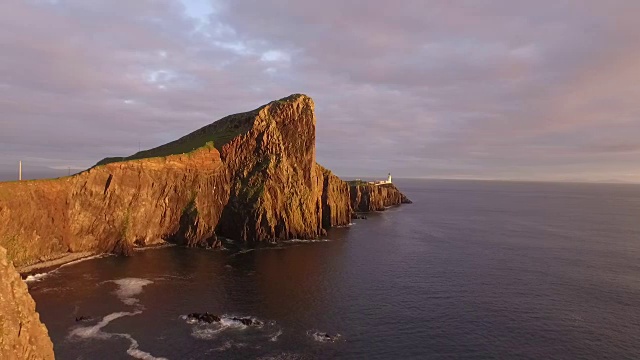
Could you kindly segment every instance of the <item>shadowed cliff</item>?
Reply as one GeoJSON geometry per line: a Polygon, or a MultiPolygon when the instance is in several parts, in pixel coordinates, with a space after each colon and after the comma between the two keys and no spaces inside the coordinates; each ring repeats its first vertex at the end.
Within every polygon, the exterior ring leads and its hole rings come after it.
{"type": "Polygon", "coordinates": [[[315,116],[313,99],[297,94],[275,101],[251,111],[228,116],[170,143],[126,157],[104,159],[91,169],[73,176],[57,179],[4,183],[0,184],[0,245],[7,247],[10,259],[18,266],[40,262],[72,252],[111,252],[129,254],[135,246],[144,246],[169,241],[188,246],[219,247],[218,236],[245,242],[270,242],[295,238],[315,238],[323,235],[326,228],[349,224],[352,211],[373,211],[404,202],[400,191],[386,191],[387,187],[353,188],[326,169],[315,163],[315,116]]]}

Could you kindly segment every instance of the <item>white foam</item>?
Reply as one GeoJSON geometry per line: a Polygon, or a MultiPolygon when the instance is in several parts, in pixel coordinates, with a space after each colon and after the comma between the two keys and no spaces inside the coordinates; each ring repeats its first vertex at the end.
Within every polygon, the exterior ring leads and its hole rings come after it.
{"type": "Polygon", "coordinates": [[[27,276],[24,280],[24,282],[28,283],[32,282],[36,282],[41,280],[45,278],[46,276],[50,275],[51,272],[47,272],[49,273],[41,273],[27,276]]]}
{"type": "Polygon", "coordinates": [[[192,336],[198,339],[206,340],[210,340],[216,338],[219,333],[226,329],[226,327],[219,327],[217,328],[194,328],[192,332],[192,336]]]}
{"type": "Polygon", "coordinates": [[[109,333],[101,331],[102,329],[114,320],[127,316],[134,316],[139,314],[143,311],[136,311],[134,312],[118,312],[107,315],[99,322],[95,326],[79,327],[72,330],[69,335],[71,338],[75,337],[83,339],[100,339],[102,340],[114,337],[120,337],[128,339],[131,343],[126,353],[135,358],[146,360],[168,360],[164,358],[155,357],[149,353],[140,350],[138,342],[129,334],[109,333]]]}
{"type": "Polygon", "coordinates": [[[192,336],[199,339],[210,340],[215,338],[222,332],[228,330],[244,330],[250,327],[261,329],[265,323],[254,317],[248,317],[253,320],[255,324],[250,326],[244,324],[238,320],[234,320],[234,318],[247,318],[242,316],[226,315],[220,315],[220,321],[209,324],[200,322],[187,316],[181,316],[181,319],[185,320],[187,324],[195,324],[192,330],[192,336]]]}
{"type": "Polygon", "coordinates": [[[128,305],[134,305],[139,301],[133,296],[139,295],[143,291],[143,287],[153,283],[153,281],[145,279],[135,278],[125,278],[123,279],[115,280],[111,281],[119,286],[115,293],[122,302],[128,305]]]}
{"type": "Polygon", "coordinates": [[[110,314],[106,316],[99,322],[93,326],[82,327],[78,327],[72,330],[70,334],[71,337],[77,337],[85,339],[95,338],[100,339],[105,339],[110,338],[113,334],[102,332],[102,328],[108,325],[112,321],[122,317],[129,316],[133,316],[137,315],[141,313],[141,311],[137,311],[133,312],[118,312],[110,314]]]}
{"type": "Polygon", "coordinates": [[[340,225],[334,227],[338,228],[346,228],[354,225],[357,223],[351,222],[345,225],[340,225]]]}
{"type": "Polygon", "coordinates": [[[332,240],[328,239],[292,239],[290,240],[286,240],[282,242],[285,243],[314,243],[325,242],[329,242],[332,240]]]}
{"type": "Polygon", "coordinates": [[[276,342],[277,341],[279,336],[283,334],[282,329],[281,329],[279,330],[278,331],[278,332],[271,336],[269,341],[274,342],[276,342]]]}
{"type": "Polygon", "coordinates": [[[230,349],[234,347],[237,348],[243,348],[247,346],[247,344],[245,343],[241,343],[235,342],[231,340],[229,340],[219,347],[218,347],[213,350],[220,351],[225,351],[230,349]]]}
{"type": "Polygon", "coordinates": [[[149,353],[139,349],[139,344],[131,335],[127,334],[115,334],[117,335],[126,338],[130,340],[131,344],[128,350],[127,349],[127,354],[137,359],[148,360],[168,360],[167,358],[161,357],[155,357],[149,353]]]}
{"type": "Polygon", "coordinates": [[[321,342],[335,342],[342,336],[339,334],[334,335],[329,337],[324,336],[329,334],[326,333],[317,331],[309,331],[306,333],[316,341],[321,342]]]}
{"type": "Polygon", "coordinates": [[[100,254],[96,255],[85,257],[65,263],[50,271],[45,273],[40,273],[32,275],[27,276],[23,281],[27,283],[37,282],[52,274],[56,272],[61,268],[68,266],[74,265],[85,261],[99,258],[107,256],[111,256],[107,254],[100,254]]]}
{"type": "Polygon", "coordinates": [[[112,254],[97,254],[99,255],[94,255],[85,257],[75,260],[69,262],[61,265],[58,267],[61,268],[74,265],[85,261],[101,258],[109,256],[115,256],[112,254]]]}
{"type": "Polygon", "coordinates": [[[177,246],[177,244],[169,243],[165,243],[163,244],[148,246],[136,247],[135,246],[134,251],[138,252],[152,250],[164,249],[165,248],[173,247],[177,246]]]}

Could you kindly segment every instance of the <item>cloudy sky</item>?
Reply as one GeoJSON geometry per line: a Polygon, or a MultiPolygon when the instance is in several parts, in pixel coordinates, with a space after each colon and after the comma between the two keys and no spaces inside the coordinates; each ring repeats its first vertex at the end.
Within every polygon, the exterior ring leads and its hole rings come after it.
{"type": "Polygon", "coordinates": [[[0,9],[0,173],[12,177],[21,158],[27,172],[67,173],[67,168],[84,169],[105,156],[122,156],[165,143],[229,114],[248,110],[293,93],[306,93],[316,101],[318,161],[343,176],[383,176],[390,170],[396,177],[421,177],[640,182],[640,20],[640,0],[455,0],[334,0],[308,1],[260,0],[1,0],[0,9]]]}

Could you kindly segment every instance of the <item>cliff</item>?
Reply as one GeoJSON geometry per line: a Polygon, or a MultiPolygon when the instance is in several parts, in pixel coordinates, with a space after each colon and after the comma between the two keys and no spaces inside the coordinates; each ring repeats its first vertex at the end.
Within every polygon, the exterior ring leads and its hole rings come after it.
{"type": "Polygon", "coordinates": [[[54,359],[53,345],[48,335],[47,329],[40,321],[39,316],[35,309],[35,303],[27,291],[27,287],[18,274],[6,255],[6,250],[0,247],[0,296],[0,359],[8,360],[43,359],[54,359]]]}
{"type": "Polygon", "coordinates": [[[350,223],[352,208],[358,211],[379,210],[402,201],[400,192],[358,189],[356,196],[346,183],[315,162],[315,117],[313,100],[305,95],[293,95],[250,111],[228,116],[170,143],[126,157],[106,158],[87,171],[66,178],[5,183],[0,184],[0,245],[7,247],[10,258],[18,267],[61,256],[70,252],[112,252],[129,254],[134,246],[143,246],[168,241],[189,246],[218,246],[217,236],[248,242],[268,242],[296,238],[315,238],[322,235],[327,228],[350,223]]]}
{"type": "Polygon", "coordinates": [[[332,227],[345,225],[350,223],[352,210],[350,202],[350,192],[349,185],[331,172],[331,171],[317,164],[322,180],[322,223],[324,228],[328,228],[332,227]]]}
{"type": "Polygon", "coordinates": [[[412,202],[403,194],[398,190],[396,186],[392,184],[374,185],[365,184],[367,185],[354,185],[350,186],[350,200],[353,211],[358,212],[382,211],[391,206],[410,203],[412,202]]]}

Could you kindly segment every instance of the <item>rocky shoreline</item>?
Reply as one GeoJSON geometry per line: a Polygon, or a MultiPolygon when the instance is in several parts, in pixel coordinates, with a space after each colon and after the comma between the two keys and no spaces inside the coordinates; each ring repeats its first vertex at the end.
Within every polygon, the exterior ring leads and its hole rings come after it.
{"type": "MultiPolygon", "coordinates": [[[[104,159],[90,169],[72,176],[56,179],[0,183],[0,276],[3,280],[0,289],[0,359],[53,359],[53,347],[19,272],[24,275],[107,254],[131,255],[136,251],[179,245],[190,247],[221,248],[227,243],[239,248],[304,239],[319,239],[332,227],[348,226],[353,218],[367,218],[362,213],[384,210],[388,207],[410,202],[393,184],[352,186],[317,163],[315,156],[315,116],[313,99],[297,94],[270,103],[252,111],[228,116],[170,143],[126,157],[104,159]]],[[[190,320],[210,322],[221,321],[217,315],[193,313],[190,320]]],[[[229,319],[245,325],[261,326],[255,319],[239,317],[229,319]]],[[[319,341],[332,341],[340,337],[321,333],[313,333],[319,341]]]]}

